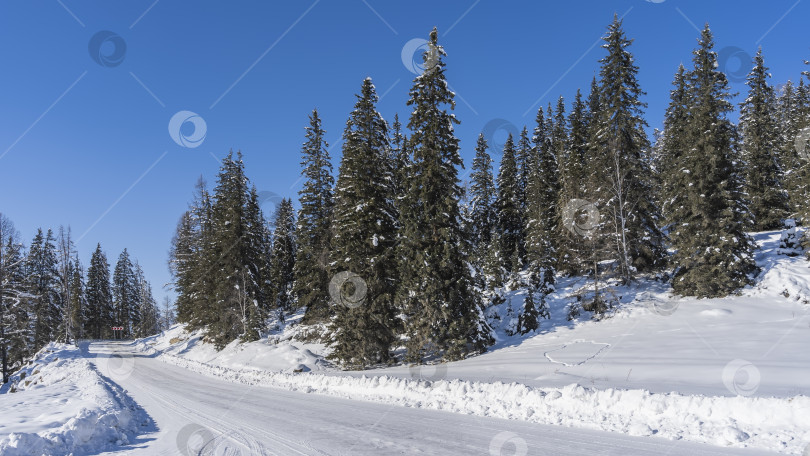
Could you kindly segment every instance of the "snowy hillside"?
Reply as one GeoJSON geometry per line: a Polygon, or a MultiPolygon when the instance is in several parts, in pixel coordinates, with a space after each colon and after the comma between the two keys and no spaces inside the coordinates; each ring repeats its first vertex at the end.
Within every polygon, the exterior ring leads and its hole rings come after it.
{"type": "MultiPolygon", "coordinates": [[[[325,347],[291,340],[291,327],[282,334],[248,344],[233,343],[220,352],[177,326],[163,335],[139,341],[142,350],[160,352],[158,359],[202,373],[239,382],[342,397],[480,415],[694,441],[727,446],[746,446],[798,454],[810,440],[810,431],[800,424],[810,422],[810,380],[807,375],[810,316],[806,298],[810,295],[810,269],[805,258],[777,255],[779,233],[762,233],[755,236],[760,246],[756,257],[763,270],[754,287],[745,288],[739,296],[702,300],[673,298],[667,286],[651,278],[632,287],[614,289],[621,302],[608,319],[589,321],[586,313],[573,323],[566,320],[566,298],[583,279],[562,279],[550,305],[552,320],[544,321],[538,334],[529,337],[498,335],[499,341],[488,353],[457,362],[431,366],[404,366],[358,372],[341,372],[324,361],[325,347]]],[[[519,305],[523,290],[510,294],[512,305],[519,305]]]]}

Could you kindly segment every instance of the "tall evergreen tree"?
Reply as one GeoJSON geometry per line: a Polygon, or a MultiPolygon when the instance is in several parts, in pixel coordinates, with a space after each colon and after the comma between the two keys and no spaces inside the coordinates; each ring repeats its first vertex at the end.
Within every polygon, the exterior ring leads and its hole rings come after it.
{"type": "Polygon", "coordinates": [[[296,245],[295,230],[295,214],[291,199],[284,199],[279,205],[274,224],[275,228],[273,235],[273,248],[271,259],[270,281],[273,286],[273,294],[271,298],[271,308],[278,310],[279,315],[283,319],[285,313],[292,310],[294,303],[293,288],[296,245]]]}
{"type": "MultiPolygon", "coordinates": [[[[483,134],[479,134],[475,150],[476,154],[472,164],[471,180],[469,202],[470,234],[472,238],[473,254],[473,261],[478,269],[491,278],[495,273],[494,269],[501,267],[490,262],[491,249],[493,248],[493,238],[497,225],[497,213],[495,209],[495,198],[496,192],[492,168],[492,160],[488,152],[488,144],[483,134]]],[[[488,289],[492,289],[494,285],[490,279],[490,283],[486,284],[488,289]]]]}
{"type": "Polygon", "coordinates": [[[112,290],[114,313],[114,325],[124,327],[122,337],[127,338],[131,337],[135,334],[135,330],[140,322],[140,291],[138,288],[137,278],[127,250],[126,248],[120,254],[113,272],[112,285],[112,290]]]}
{"type": "Polygon", "coordinates": [[[309,116],[310,124],[306,129],[306,138],[302,150],[302,174],[305,179],[302,189],[299,193],[300,210],[298,215],[297,238],[298,242],[296,256],[294,290],[299,307],[306,307],[305,323],[326,322],[330,316],[328,285],[330,280],[328,272],[328,259],[332,234],[330,226],[333,208],[333,187],[332,166],[328,152],[325,135],[317,109],[309,116]]]}
{"type": "Polygon", "coordinates": [[[59,277],[57,267],[57,262],[56,248],[54,243],[55,239],[50,228],[44,236],[42,229],[38,229],[29,249],[26,267],[30,308],[33,314],[33,336],[34,350],[38,350],[54,338],[61,319],[61,309],[59,277]]]}
{"type": "Polygon", "coordinates": [[[0,212],[0,369],[2,373],[2,382],[7,383],[11,372],[22,362],[23,357],[29,353],[29,347],[27,341],[29,318],[24,299],[26,294],[25,281],[25,257],[22,244],[18,238],[18,234],[11,220],[0,212]]]}
{"type": "Polygon", "coordinates": [[[414,80],[408,105],[413,107],[408,126],[413,133],[408,142],[408,147],[413,156],[402,220],[403,235],[399,253],[401,282],[399,295],[406,317],[407,359],[418,362],[438,356],[448,359],[459,359],[469,353],[483,351],[492,338],[483,317],[480,298],[473,286],[465,246],[468,242],[461,224],[459,204],[462,195],[457,167],[463,165],[459,153],[458,139],[454,136],[453,125],[459,121],[446,110],[454,108],[454,95],[448,88],[445,76],[444,50],[438,43],[438,32],[434,27],[424,57],[425,71],[414,80]]]}
{"type": "MultiPolygon", "coordinates": [[[[588,107],[582,99],[581,93],[578,89],[568,120],[570,130],[569,149],[563,160],[559,164],[559,196],[557,204],[557,215],[562,216],[562,211],[571,200],[584,198],[588,174],[586,163],[588,155],[588,107]]],[[[564,273],[571,275],[581,272],[577,261],[583,257],[581,239],[573,233],[563,228],[559,224],[556,232],[558,267],[564,273]]],[[[539,125],[537,130],[542,130],[539,125]]]]}
{"type": "Polygon", "coordinates": [[[526,220],[527,246],[527,256],[531,279],[532,290],[541,292],[544,296],[551,291],[550,286],[555,283],[557,244],[556,239],[559,228],[559,175],[555,143],[557,147],[562,147],[563,136],[559,130],[552,134],[552,141],[548,141],[547,132],[541,109],[538,113],[536,121],[537,123],[533,137],[534,145],[534,152],[530,161],[530,178],[527,192],[528,208],[526,220]]]}
{"type": "Polygon", "coordinates": [[[514,142],[510,133],[505,143],[497,180],[497,194],[495,202],[501,251],[500,256],[507,271],[514,274],[521,270],[520,254],[521,244],[523,244],[523,223],[520,196],[519,172],[516,161],[514,142]]]}
{"type": "Polygon", "coordinates": [[[690,97],[688,85],[688,75],[683,65],[679,65],[673,83],[673,88],[670,93],[670,102],[666,111],[664,121],[664,129],[660,138],[660,152],[657,157],[656,169],[659,175],[661,183],[658,199],[661,203],[662,210],[667,224],[677,223],[672,216],[682,210],[686,202],[686,195],[681,192],[681,188],[687,183],[689,177],[681,166],[683,162],[682,157],[690,146],[687,134],[687,127],[689,123],[690,97]]]}
{"type": "Polygon", "coordinates": [[[84,271],[77,255],[73,261],[72,275],[70,285],[70,315],[72,334],[73,339],[80,339],[85,337],[85,330],[84,326],[87,319],[87,301],[85,291],[84,271]]]}
{"type": "Polygon", "coordinates": [[[718,69],[713,37],[708,24],[701,33],[698,47],[693,53],[694,68],[689,75],[689,119],[686,129],[688,149],[684,150],[677,166],[685,176],[676,190],[686,196],[686,203],[672,208],[672,225],[671,238],[676,252],[673,259],[676,270],[672,285],[675,292],[682,295],[705,297],[725,296],[751,282],[749,275],[758,270],[753,257],[754,242],[746,232],[752,225],[744,197],[741,163],[736,146],[736,129],[728,118],[728,113],[732,111],[728,82],[724,73],[718,69]]]}
{"type": "Polygon", "coordinates": [[[87,285],[86,292],[87,306],[86,321],[84,327],[88,337],[98,339],[109,338],[112,334],[111,327],[114,323],[114,311],[112,295],[110,284],[110,271],[106,256],[101,248],[99,243],[92,256],[87,274],[87,285]]]}
{"type": "Polygon", "coordinates": [[[337,182],[332,225],[334,236],[332,243],[332,259],[334,275],[331,286],[337,286],[339,290],[331,290],[334,317],[331,323],[332,338],[329,344],[334,348],[331,356],[345,366],[359,369],[389,361],[397,330],[394,298],[396,287],[396,264],[393,249],[396,241],[395,190],[392,185],[393,169],[388,165],[389,143],[386,123],[376,109],[378,97],[371,79],[366,78],[344,131],[343,153],[337,182]],[[341,283],[342,273],[357,274],[357,283],[341,283]],[[342,294],[350,292],[348,304],[335,299],[334,293],[342,294]],[[356,287],[347,292],[346,287],[356,287]]]}
{"type": "Polygon", "coordinates": [[[259,315],[262,287],[261,262],[264,257],[263,244],[260,239],[264,232],[264,222],[259,208],[255,189],[249,189],[249,182],[244,173],[244,165],[240,152],[234,157],[232,151],[222,162],[218,176],[211,209],[210,235],[202,251],[208,265],[213,265],[209,268],[215,301],[206,311],[202,319],[206,327],[206,336],[219,350],[240,336],[244,340],[254,340],[259,337],[257,332],[264,320],[259,315]]]}
{"type": "Polygon", "coordinates": [[[755,66],[748,75],[747,82],[749,93],[745,101],[741,103],[740,122],[742,137],[742,154],[746,164],[746,190],[750,201],[749,206],[754,219],[754,228],[758,230],[772,230],[782,226],[789,213],[787,193],[782,184],[781,177],[782,171],[778,151],[777,116],[775,94],[768,82],[769,74],[760,48],[754,58],[755,66]]]}
{"type": "Polygon", "coordinates": [[[660,222],[659,211],[654,202],[651,181],[652,174],[648,155],[650,147],[644,128],[647,124],[643,118],[643,109],[647,105],[639,100],[643,93],[637,79],[638,68],[628,48],[632,43],[624,33],[621,20],[614,16],[614,21],[610,24],[603,47],[608,53],[600,62],[600,111],[594,112],[592,121],[598,125],[594,145],[598,152],[593,162],[599,181],[596,193],[598,207],[604,209],[608,218],[607,229],[615,247],[614,256],[618,261],[620,275],[625,282],[631,280],[637,271],[645,272],[663,266],[666,254],[663,235],[658,226],[660,222]]]}

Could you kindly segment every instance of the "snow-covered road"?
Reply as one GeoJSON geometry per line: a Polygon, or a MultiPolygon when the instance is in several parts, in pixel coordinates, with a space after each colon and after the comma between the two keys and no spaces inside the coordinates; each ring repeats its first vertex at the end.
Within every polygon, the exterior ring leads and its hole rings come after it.
{"type": "Polygon", "coordinates": [[[285,455],[363,454],[486,455],[577,455],[588,454],[611,455],[755,455],[774,454],[746,449],[732,449],[647,437],[633,437],[613,433],[464,415],[432,410],[416,409],[233,383],[201,375],[136,352],[127,343],[95,342],[83,347],[102,372],[122,386],[156,423],[156,429],[147,429],[135,443],[117,454],[172,455],[178,454],[285,455]]]}

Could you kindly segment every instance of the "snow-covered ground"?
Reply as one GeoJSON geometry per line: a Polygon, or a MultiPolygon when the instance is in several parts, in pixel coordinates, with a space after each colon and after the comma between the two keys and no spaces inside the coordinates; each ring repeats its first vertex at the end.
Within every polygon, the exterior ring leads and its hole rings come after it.
{"type": "Polygon", "coordinates": [[[537,334],[509,337],[504,330],[511,323],[508,307],[521,308],[524,290],[509,291],[506,302],[490,312],[499,339],[488,353],[457,362],[428,366],[401,366],[357,372],[341,372],[325,359],[328,347],[299,341],[300,326],[286,324],[260,341],[246,344],[235,342],[218,352],[179,325],[160,335],[134,342],[89,344],[84,355],[69,346],[50,345],[26,371],[27,386],[16,374],[13,394],[0,395],[0,454],[10,446],[48,445],[67,449],[77,441],[96,452],[123,444],[122,451],[149,454],[187,454],[190,436],[210,454],[244,452],[273,454],[276,443],[279,454],[364,453],[486,454],[500,454],[504,443],[516,454],[581,454],[590,448],[585,441],[600,442],[606,454],[761,454],[772,451],[789,454],[810,454],[810,268],[803,256],[777,255],[779,233],[758,233],[758,261],[763,270],[755,285],[730,298],[701,300],[673,297],[669,285],[650,276],[629,287],[613,286],[618,304],[609,317],[594,322],[586,312],[573,322],[566,319],[570,296],[585,283],[583,278],[562,278],[549,302],[552,320],[544,320],[537,334]],[[330,429],[328,438],[314,442],[305,436],[313,427],[330,429]],[[117,385],[124,386],[155,422],[151,425],[117,385]],[[398,428],[380,429],[378,422],[396,421],[398,428]],[[306,423],[291,418],[297,415],[309,416],[306,423]],[[135,439],[135,421],[144,433],[135,439]]]}
{"type": "MultiPolygon", "coordinates": [[[[574,322],[566,319],[569,296],[586,282],[581,278],[562,279],[549,302],[552,320],[544,321],[538,335],[510,336],[498,330],[498,342],[488,353],[457,362],[431,366],[403,366],[359,372],[340,372],[322,359],[328,350],[321,345],[295,342],[286,331],[250,344],[233,343],[220,352],[201,342],[198,334],[186,334],[179,325],[163,335],[138,342],[143,351],[157,350],[159,360],[228,380],[343,397],[472,414],[696,441],[726,446],[753,447],[798,454],[810,443],[810,352],[806,349],[810,342],[810,270],[805,258],[778,255],[779,232],[757,234],[758,262],[763,269],[755,286],[744,289],[739,295],[721,299],[685,299],[672,296],[668,285],[651,277],[629,287],[613,287],[619,303],[608,318],[593,322],[586,313],[574,322]],[[318,374],[293,374],[312,371],[318,374]]],[[[519,309],[524,291],[510,292],[498,312],[500,327],[508,326],[508,306],[519,309]]]]}
{"type": "Polygon", "coordinates": [[[151,426],[151,420],[121,388],[99,373],[117,369],[122,360],[116,357],[97,358],[95,367],[75,346],[51,343],[40,351],[31,363],[16,373],[8,384],[3,385],[0,396],[0,455],[29,455],[88,454],[117,448],[135,440],[136,435],[151,426]]]}

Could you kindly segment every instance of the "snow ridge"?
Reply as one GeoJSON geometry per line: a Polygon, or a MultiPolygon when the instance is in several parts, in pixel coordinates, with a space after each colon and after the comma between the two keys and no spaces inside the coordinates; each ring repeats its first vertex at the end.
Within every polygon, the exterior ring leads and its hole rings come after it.
{"type": "MultiPolygon", "coordinates": [[[[81,357],[79,349],[73,346],[51,342],[35,356],[33,363],[15,374],[11,381],[16,392],[11,395],[21,399],[31,393],[35,394],[70,385],[82,405],[76,413],[65,422],[56,424],[37,432],[13,432],[0,441],[0,454],[7,456],[53,454],[68,454],[104,451],[127,444],[151,422],[148,416],[120,387],[104,378],[90,361],[81,357]]],[[[13,407],[3,413],[14,414],[13,407]]]]}
{"type": "Polygon", "coordinates": [[[810,398],[803,396],[788,398],[732,397],[651,393],[642,389],[627,390],[610,388],[602,390],[573,384],[560,388],[536,388],[516,383],[492,383],[457,380],[426,381],[397,378],[388,376],[360,377],[335,376],[310,373],[297,374],[235,369],[211,365],[159,352],[141,342],[138,349],[155,353],[161,361],[206,375],[244,384],[272,387],[293,391],[467,414],[625,433],[636,436],[653,436],[726,446],[762,448],[800,455],[806,441],[810,439],[810,430],[797,424],[810,422],[810,398]]]}

